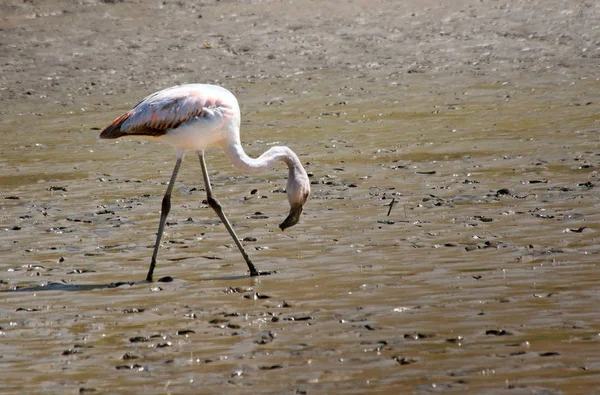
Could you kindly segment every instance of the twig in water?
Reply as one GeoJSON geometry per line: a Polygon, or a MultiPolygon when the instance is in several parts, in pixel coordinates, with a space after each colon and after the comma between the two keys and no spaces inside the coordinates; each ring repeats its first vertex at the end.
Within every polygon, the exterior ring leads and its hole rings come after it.
{"type": "Polygon", "coordinates": [[[389,205],[389,209],[387,215],[388,216],[390,216],[392,210],[396,202],[395,203],[395,198],[393,198],[389,205]]]}

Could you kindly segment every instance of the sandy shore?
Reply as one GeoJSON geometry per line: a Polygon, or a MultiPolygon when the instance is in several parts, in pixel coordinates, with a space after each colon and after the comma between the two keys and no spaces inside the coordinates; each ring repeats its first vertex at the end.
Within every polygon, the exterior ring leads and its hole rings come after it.
{"type": "Polygon", "coordinates": [[[216,1],[194,2],[164,1],[31,1],[10,0],[0,5],[0,68],[0,103],[4,116],[23,107],[25,111],[35,112],[34,108],[61,106],[69,109],[84,106],[112,106],[109,95],[122,92],[134,98],[166,86],[189,82],[218,82],[233,85],[242,81],[278,78],[296,73],[330,70],[350,76],[360,73],[376,79],[412,73],[425,73],[435,79],[459,81],[483,76],[487,79],[537,78],[553,81],[595,77],[600,66],[600,9],[594,2],[543,0],[539,1],[361,1],[346,2],[294,1],[216,1]]]}
{"type": "Polygon", "coordinates": [[[294,393],[298,394],[433,393],[588,394],[600,386],[598,299],[599,214],[598,131],[600,127],[600,7],[597,1],[520,0],[280,1],[3,0],[0,4],[0,170],[0,393],[5,394],[44,393],[294,393]],[[162,145],[120,141],[97,144],[97,132],[152,91],[187,82],[217,83],[234,91],[242,106],[242,142],[249,155],[257,156],[275,144],[293,148],[310,173],[312,193],[299,224],[282,233],[277,227],[289,210],[283,193],[287,169],[282,165],[260,174],[241,174],[217,148],[206,153],[214,190],[258,269],[278,273],[253,279],[226,231],[207,204],[197,157],[187,156],[173,193],[173,206],[159,255],[156,277],[172,276],[173,282],[145,283],[163,196],[174,162],[173,150],[162,145]]]}

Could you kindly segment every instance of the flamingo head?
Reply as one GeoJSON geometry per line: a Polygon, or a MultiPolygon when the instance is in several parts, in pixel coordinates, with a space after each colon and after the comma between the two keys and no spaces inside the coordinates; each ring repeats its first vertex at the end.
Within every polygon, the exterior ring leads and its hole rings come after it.
{"type": "Polygon", "coordinates": [[[288,217],[278,226],[282,231],[298,223],[304,206],[310,195],[310,182],[307,173],[301,165],[299,166],[290,166],[286,189],[288,200],[290,204],[290,211],[288,217]]]}

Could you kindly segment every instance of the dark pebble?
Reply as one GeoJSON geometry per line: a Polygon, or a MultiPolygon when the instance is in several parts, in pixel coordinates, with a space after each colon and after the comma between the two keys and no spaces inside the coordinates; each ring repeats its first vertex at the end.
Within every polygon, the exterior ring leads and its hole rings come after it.
{"type": "Polygon", "coordinates": [[[132,282],[116,282],[118,283],[114,283],[114,287],[119,287],[125,285],[133,286],[135,284],[132,282]]]}
{"type": "Polygon", "coordinates": [[[269,370],[280,369],[284,367],[281,365],[272,365],[270,366],[262,366],[258,368],[261,370],[269,370]]]}
{"type": "Polygon", "coordinates": [[[97,215],[102,215],[109,214],[114,215],[115,213],[114,211],[106,209],[99,211],[94,214],[97,215]]]}
{"type": "Polygon", "coordinates": [[[119,370],[128,370],[139,369],[143,369],[143,366],[138,364],[135,364],[131,365],[120,365],[116,366],[116,369],[119,370]]]}
{"type": "Polygon", "coordinates": [[[186,335],[195,333],[195,331],[191,330],[179,330],[177,333],[177,335],[186,335]]]}
{"type": "Polygon", "coordinates": [[[510,190],[506,188],[502,188],[502,189],[497,190],[496,193],[497,196],[506,195],[511,195],[511,194],[510,190]]]}
{"type": "Polygon", "coordinates": [[[266,331],[268,332],[264,332],[261,336],[261,339],[254,342],[255,344],[259,344],[262,345],[270,343],[276,338],[276,334],[272,331],[266,331]]]}
{"type": "Polygon", "coordinates": [[[484,248],[499,248],[502,242],[490,241],[489,240],[484,242],[484,248]]]}
{"type": "Polygon", "coordinates": [[[504,336],[512,335],[512,333],[503,329],[499,330],[486,330],[485,334],[487,335],[504,336]]]}
{"type": "Polygon", "coordinates": [[[542,357],[554,356],[558,356],[561,354],[558,352],[546,352],[538,354],[542,357]]]}
{"type": "Polygon", "coordinates": [[[268,219],[269,217],[265,215],[250,215],[252,216],[248,216],[245,218],[250,219],[268,219]]]}
{"type": "Polygon", "coordinates": [[[413,339],[415,340],[428,338],[435,337],[435,336],[436,335],[432,334],[415,333],[411,334],[406,334],[405,333],[404,338],[409,339],[413,339]]]}
{"type": "Polygon", "coordinates": [[[243,297],[247,299],[255,299],[253,300],[262,299],[269,299],[270,297],[270,296],[262,294],[260,294],[256,292],[251,295],[244,295],[243,297]]]}
{"type": "Polygon", "coordinates": [[[406,365],[411,364],[417,362],[417,360],[409,358],[404,357],[394,356],[392,359],[397,363],[400,365],[406,365]]]}
{"type": "Polygon", "coordinates": [[[171,282],[173,281],[173,277],[169,276],[164,276],[166,277],[162,277],[156,281],[160,282],[165,283],[171,282]]]}
{"type": "Polygon", "coordinates": [[[130,314],[140,313],[145,311],[145,309],[141,308],[131,308],[129,309],[125,309],[124,308],[123,313],[130,314]]]}
{"type": "Polygon", "coordinates": [[[133,343],[148,342],[149,340],[149,338],[147,337],[141,336],[137,336],[129,339],[130,342],[133,343]]]}

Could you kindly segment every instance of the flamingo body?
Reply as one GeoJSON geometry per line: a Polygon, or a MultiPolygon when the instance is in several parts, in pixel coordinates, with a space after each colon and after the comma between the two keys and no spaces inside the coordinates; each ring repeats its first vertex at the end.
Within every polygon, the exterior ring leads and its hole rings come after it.
{"type": "Polygon", "coordinates": [[[160,242],[170,207],[171,192],[186,151],[193,151],[198,154],[203,173],[207,194],[207,201],[219,216],[234,240],[246,262],[252,276],[269,273],[258,272],[251,261],[226,217],[219,202],[213,196],[204,157],[204,150],[211,145],[220,145],[235,166],[247,172],[257,172],[273,166],[277,161],[283,161],[288,167],[287,195],[290,206],[290,213],[279,227],[283,230],[298,223],[304,205],[310,194],[310,183],[306,172],[295,153],[286,146],[272,147],[257,158],[251,158],[244,151],[241,145],[239,133],[240,123],[240,111],[238,101],[231,92],[219,86],[203,84],[188,84],[165,89],[148,96],[131,110],[118,117],[100,133],[99,139],[136,138],[167,143],[176,148],[177,161],[163,200],[158,233],[147,280],[151,282],[160,242]]]}
{"type": "Polygon", "coordinates": [[[210,146],[229,140],[235,140],[240,124],[240,109],[236,98],[231,92],[219,86],[203,84],[188,84],[165,89],[150,95],[143,100],[131,110],[119,117],[100,134],[100,139],[112,139],[121,137],[138,138],[167,143],[182,151],[200,151],[210,146]]]}

